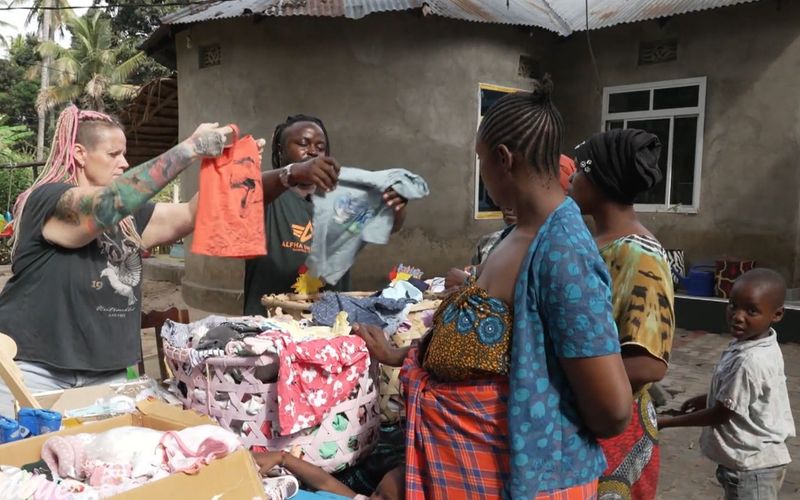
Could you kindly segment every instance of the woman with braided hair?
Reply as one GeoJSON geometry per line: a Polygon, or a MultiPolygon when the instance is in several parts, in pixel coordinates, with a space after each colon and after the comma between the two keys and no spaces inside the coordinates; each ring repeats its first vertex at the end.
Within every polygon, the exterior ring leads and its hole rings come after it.
{"type": "Polygon", "coordinates": [[[566,197],[559,181],[559,150],[564,122],[551,100],[552,84],[547,77],[531,91],[503,96],[482,118],[476,143],[481,177],[491,197],[501,206],[514,209],[518,224],[490,253],[479,276],[444,300],[433,318],[433,327],[416,347],[397,349],[390,346],[380,328],[356,324],[353,331],[363,337],[375,359],[390,366],[403,366],[401,376],[407,401],[405,498],[410,500],[485,499],[595,499],[598,479],[607,465],[596,438],[613,436],[624,429],[630,417],[631,393],[619,352],[619,342],[611,314],[608,272],[574,202],[566,197]]]}
{"type": "MultiPolygon", "coordinates": [[[[220,155],[230,128],[202,123],[189,138],[153,160],[131,169],[125,159],[126,138],[120,124],[109,115],[68,106],[59,116],[49,157],[41,174],[16,201],[11,278],[0,295],[0,329],[18,344],[17,364],[30,391],[37,392],[124,380],[126,367],[136,364],[141,354],[140,337],[142,249],[177,240],[192,231],[197,199],[187,203],[149,203],[150,199],[196,160],[220,155]]],[[[0,415],[12,414],[12,400],[8,388],[0,382],[0,415]]]]}

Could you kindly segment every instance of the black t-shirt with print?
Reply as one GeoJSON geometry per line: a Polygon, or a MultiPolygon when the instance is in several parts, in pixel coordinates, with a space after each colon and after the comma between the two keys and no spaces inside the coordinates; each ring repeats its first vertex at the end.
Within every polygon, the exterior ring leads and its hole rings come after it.
{"type": "MultiPolygon", "coordinates": [[[[267,255],[247,260],[245,267],[244,292],[244,315],[263,315],[266,311],[260,301],[264,294],[294,293],[292,286],[296,283],[300,269],[304,266],[311,249],[313,234],[313,202],[292,190],[288,190],[268,205],[265,210],[265,224],[267,240],[267,255]]],[[[336,285],[326,289],[340,291],[349,289],[350,276],[349,271],[336,285]]]]}
{"type": "MultiPolygon", "coordinates": [[[[68,249],[49,243],[42,235],[43,224],[53,213],[60,197],[71,185],[53,182],[37,188],[29,197],[18,230],[19,241],[12,264],[13,275],[0,294],[0,330],[15,340],[18,348],[17,359],[42,363],[55,368],[86,371],[120,370],[137,363],[141,353],[140,335],[142,258],[135,243],[124,240],[119,229],[108,231],[87,245],[77,249],[68,249]]],[[[136,227],[141,235],[152,216],[154,205],[148,204],[135,214],[136,227]]]]}

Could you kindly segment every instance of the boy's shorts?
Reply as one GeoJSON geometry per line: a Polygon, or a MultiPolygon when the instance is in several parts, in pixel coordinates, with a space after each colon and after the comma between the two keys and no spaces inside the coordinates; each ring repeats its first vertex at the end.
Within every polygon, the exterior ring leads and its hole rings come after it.
{"type": "Polygon", "coordinates": [[[786,465],[746,471],[737,471],[720,465],[717,469],[716,475],[719,482],[723,487],[725,495],[725,500],[777,500],[782,485],[786,474],[786,465]]]}

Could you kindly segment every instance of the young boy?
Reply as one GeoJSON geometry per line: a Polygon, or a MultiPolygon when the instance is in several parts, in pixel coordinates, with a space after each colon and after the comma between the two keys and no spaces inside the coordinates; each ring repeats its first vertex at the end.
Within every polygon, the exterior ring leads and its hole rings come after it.
{"type": "Polygon", "coordinates": [[[725,500],[776,499],[784,478],[787,464],[791,461],[785,441],[796,434],[786,384],[783,357],[772,326],[783,318],[786,284],[782,277],[772,270],[759,268],[743,274],[734,284],[727,310],[727,320],[734,339],[724,352],[714,372],[709,393],[686,401],[680,409],[685,415],[658,418],[658,428],[704,426],[700,440],[701,449],[705,456],[719,464],[716,475],[725,492],[725,500]]]}

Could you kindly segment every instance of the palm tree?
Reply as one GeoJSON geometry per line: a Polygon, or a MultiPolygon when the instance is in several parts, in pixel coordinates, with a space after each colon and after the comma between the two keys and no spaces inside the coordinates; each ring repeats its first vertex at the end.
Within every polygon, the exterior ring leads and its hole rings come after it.
{"type": "Polygon", "coordinates": [[[4,2],[11,6],[22,6],[29,5],[29,12],[26,18],[25,25],[29,25],[35,18],[40,28],[41,28],[44,21],[44,16],[45,12],[50,11],[50,29],[53,33],[48,35],[52,40],[52,34],[62,29],[65,24],[66,16],[71,7],[67,0],[12,0],[4,2]],[[59,9],[52,9],[56,7],[59,9]]]}
{"type": "Polygon", "coordinates": [[[37,100],[37,109],[48,110],[60,104],[79,101],[82,106],[103,112],[105,106],[104,98],[108,96],[116,100],[122,100],[135,96],[138,86],[126,83],[130,75],[145,62],[146,56],[141,51],[123,62],[118,62],[120,49],[112,46],[112,34],[109,20],[101,17],[101,11],[94,11],[80,18],[71,14],[67,15],[65,21],[72,34],[73,39],[71,48],[64,48],[53,42],[45,42],[39,45],[41,56],[52,58],[53,84],[41,90],[37,100]]]}
{"type": "MultiPolygon", "coordinates": [[[[8,42],[5,37],[1,34],[0,35],[0,47],[8,47],[8,42]]],[[[7,22],[0,20],[0,27],[7,28],[13,28],[14,26],[7,22]]],[[[0,7],[5,6],[8,4],[3,0],[0,0],[0,7]]]]}
{"type": "MultiPolygon", "coordinates": [[[[65,17],[71,12],[68,0],[11,0],[9,6],[18,6],[30,3],[31,7],[26,20],[26,27],[36,17],[39,29],[39,39],[41,43],[54,41],[55,32],[63,29],[65,17]],[[56,6],[60,9],[52,9],[56,6]]],[[[40,162],[44,157],[44,138],[46,123],[46,113],[44,109],[39,109],[38,115],[37,153],[36,157],[40,162]]],[[[41,88],[48,88],[50,73],[49,68],[51,61],[47,57],[42,61],[40,73],[41,88]]]]}

